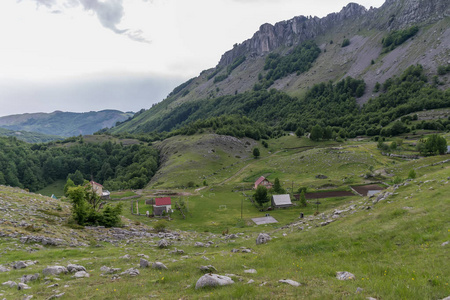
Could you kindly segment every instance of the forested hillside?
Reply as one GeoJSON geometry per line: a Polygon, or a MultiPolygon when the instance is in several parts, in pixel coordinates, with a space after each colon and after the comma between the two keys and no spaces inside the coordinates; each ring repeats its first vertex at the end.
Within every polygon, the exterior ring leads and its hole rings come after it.
{"type": "Polygon", "coordinates": [[[150,146],[137,143],[126,147],[121,143],[113,143],[109,141],[101,143],[85,143],[82,138],[73,138],[61,143],[39,144],[31,145],[12,138],[0,138],[0,184],[26,188],[32,191],[36,191],[56,180],[61,179],[66,180],[69,175],[74,178],[77,184],[82,184],[84,180],[89,180],[93,179],[111,189],[141,188],[145,186],[156,171],[158,166],[158,152],[150,146]]]}

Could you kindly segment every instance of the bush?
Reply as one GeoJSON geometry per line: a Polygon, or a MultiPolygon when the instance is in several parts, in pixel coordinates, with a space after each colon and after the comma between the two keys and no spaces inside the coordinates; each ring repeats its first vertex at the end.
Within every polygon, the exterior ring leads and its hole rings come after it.
{"type": "Polygon", "coordinates": [[[153,228],[154,228],[155,231],[160,232],[165,232],[165,231],[167,227],[167,223],[169,223],[165,220],[161,220],[157,221],[153,228]]]}
{"type": "Polygon", "coordinates": [[[342,48],[347,46],[350,45],[350,40],[348,39],[344,39],[342,43],[342,48]]]}

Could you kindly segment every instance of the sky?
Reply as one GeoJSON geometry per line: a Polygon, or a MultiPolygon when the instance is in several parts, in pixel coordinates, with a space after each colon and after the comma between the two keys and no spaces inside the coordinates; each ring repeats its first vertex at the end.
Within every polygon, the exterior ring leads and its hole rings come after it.
{"type": "MultiPolygon", "coordinates": [[[[176,86],[199,74],[203,70],[215,67],[224,53],[232,48],[233,44],[242,42],[252,37],[263,23],[274,23],[301,15],[323,17],[330,13],[340,11],[350,0],[120,0],[0,0],[0,116],[25,113],[63,111],[82,112],[115,109],[123,111],[137,111],[143,108],[148,109],[155,103],[162,101],[176,86]]],[[[385,0],[353,0],[367,8],[381,6],[385,0]]]]}

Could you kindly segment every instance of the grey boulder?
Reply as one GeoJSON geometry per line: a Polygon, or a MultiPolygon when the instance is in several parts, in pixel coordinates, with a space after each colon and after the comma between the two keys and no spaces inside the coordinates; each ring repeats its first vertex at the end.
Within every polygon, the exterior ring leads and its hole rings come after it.
{"type": "Polygon", "coordinates": [[[51,266],[46,268],[42,271],[44,275],[58,275],[62,273],[66,274],[69,271],[63,266],[51,266]]]}
{"type": "Polygon", "coordinates": [[[204,274],[197,282],[195,288],[198,289],[210,286],[212,287],[219,286],[229,285],[234,284],[234,282],[230,277],[218,275],[216,274],[204,274]]]}
{"type": "Polygon", "coordinates": [[[264,233],[260,233],[257,238],[256,240],[256,244],[258,245],[260,244],[264,244],[268,242],[268,241],[272,239],[271,238],[268,234],[264,233]]]}

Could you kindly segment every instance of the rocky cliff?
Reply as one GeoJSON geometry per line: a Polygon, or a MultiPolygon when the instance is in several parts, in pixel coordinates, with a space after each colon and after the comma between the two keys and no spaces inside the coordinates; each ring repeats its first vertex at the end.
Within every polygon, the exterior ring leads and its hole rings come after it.
{"type": "Polygon", "coordinates": [[[371,8],[368,11],[365,7],[355,3],[351,3],[346,6],[338,13],[332,13],[323,18],[299,16],[287,21],[278,22],[274,25],[268,24],[263,24],[253,37],[236,46],[221,56],[219,66],[227,65],[233,62],[237,58],[243,55],[253,57],[266,54],[282,46],[290,46],[301,43],[307,40],[313,39],[333,28],[344,26],[348,21],[366,28],[376,28],[380,30],[392,30],[406,27],[420,23],[431,23],[450,15],[450,1],[446,0],[387,0],[379,9],[371,8]]]}

